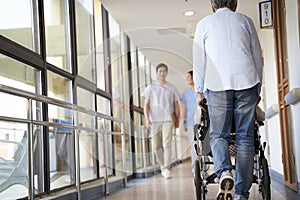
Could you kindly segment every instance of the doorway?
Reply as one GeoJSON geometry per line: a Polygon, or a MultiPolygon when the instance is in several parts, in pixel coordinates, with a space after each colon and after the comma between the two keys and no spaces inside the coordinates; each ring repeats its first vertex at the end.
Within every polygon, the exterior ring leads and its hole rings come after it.
{"type": "Polygon", "coordinates": [[[289,105],[284,101],[284,97],[289,91],[289,83],[288,60],[287,45],[286,22],[286,13],[285,0],[273,0],[274,26],[275,50],[276,59],[277,73],[277,78],[279,110],[280,128],[282,151],[283,174],[284,176],[284,184],[288,187],[295,191],[298,191],[297,176],[295,163],[294,150],[294,142],[292,124],[291,110],[289,105]]]}

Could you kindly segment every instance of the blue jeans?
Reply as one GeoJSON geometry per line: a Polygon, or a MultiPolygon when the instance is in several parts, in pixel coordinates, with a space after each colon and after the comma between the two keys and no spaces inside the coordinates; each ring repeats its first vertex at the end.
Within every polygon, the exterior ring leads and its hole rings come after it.
{"type": "Polygon", "coordinates": [[[218,177],[220,178],[222,172],[233,168],[231,162],[228,147],[228,143],[230,139],[231,127],[233,123],[235,123],[236,133],[237,155],[236,164],[235,195],[242,195],[248,198],[249,196],[249,190],[252,184],[254,160],[253,160],[255,152],[254,141],[255,110],[258,97],[257,90],[258,85],[251,88],[243,90],[230,90],[218,92],[207,91],[206,95],[210,119],[210,126],[209,131],[211,140],[210,143],[212,151],[214,163],[214,169],[218,177]]]}

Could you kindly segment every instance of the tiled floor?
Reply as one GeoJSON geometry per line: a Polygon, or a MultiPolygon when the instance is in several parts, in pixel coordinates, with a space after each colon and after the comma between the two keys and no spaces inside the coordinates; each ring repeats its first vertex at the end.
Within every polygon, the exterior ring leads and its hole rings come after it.
{"type": "MultiPolygon", "coordinates": [[[[129,181],[128,186],[121,190],[111,194],[103,199],[110,200],[120,200],[118,199],[127,200],[152,200],[156,199],[163,200],[192,200],[196,199],[193,178],[190,167],[190,162],[185,162],[179,165],[178,165],[172,169],[172,179],[165,179],[159,174],[149,178],[140,179],[136,179],[129,181]]],[[[281,184],[272,183],[272,189],[271,187],[272,196],[272,200],[295,200],[300,199],[300,195],[280,185],[281,184]]],[[[219,185],[215,184],[208,185],[208,189],[207,200],[214,199],[217,193],[218,186],[219,185]]],[[[251,191],[250,199],[257,200],[262,199],[258,191],[257,185],[253,184],[251,191]]]]}

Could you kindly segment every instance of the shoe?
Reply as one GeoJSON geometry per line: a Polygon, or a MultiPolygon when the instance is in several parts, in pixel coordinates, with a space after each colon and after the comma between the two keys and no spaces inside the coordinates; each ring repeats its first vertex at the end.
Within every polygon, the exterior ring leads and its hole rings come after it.
{"type": "Polygon", "coordinates": [[[162,175],[162,177],[163,175],[165,179],[170,179],[171,178],[171,174],[170,170],[166,169],[162,169],[162,173],[161,171],[162,175]]]}
{"type": "Polygon", "coordinates": [[[241,195],[235,195],[235,196],[234,200],[247,200],[247,198],[241,195]]]}
{"type": "Polygon", "coordinates": [[[219,184],[219,189],[217,197],[217,200],[230,200],[234,199],[232,197],[231,190],[232,190],[234,185],[234,181],[232,175],[233,174],[229,171],[224,171],[221,176],[219,184]]]}

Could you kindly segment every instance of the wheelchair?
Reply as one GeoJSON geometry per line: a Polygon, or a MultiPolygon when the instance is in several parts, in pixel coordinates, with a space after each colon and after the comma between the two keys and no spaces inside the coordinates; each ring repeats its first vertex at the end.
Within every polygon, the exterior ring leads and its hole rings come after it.
{"type": "MultiPolygon", "coordinates": [[[[205,200],[208,192],[207,185],[210,184],[217,183],[217,176],[214,172],[209,175],[208,172],[210,165],[214,165],[210,158],[212,156],[209,144],[209,136],[208,132],[209,126],[209,116],[207,108],[206,100],[200,103],[206,111],[202,111],[201,116],[200,124],[196,124],[194,127],[194,139],[196,143],[194,147],[197,154],[197,159],[195,162],[195,172],[194,181],[196,193],[197,200],[205,200]]],[[[254,166],[253,177],[253,183],[258,184],[258,188],[260,194],[264,200],[271,200],[270,179],[267,159],[265,158],[264,154],[266,143],[261,144],[261,137],[259,131],[259,127],[265,124],[261,121],[255,120],[255,139],[254,143],[255,147],[254,166]]],[[[231,155],[235,153],[236,148],[234,148],[235,142],[234,143],[235,136],[231,134],[231,141],[229,144],[230,149],[229,151],[231,155]]],[[[231,194],[230,195],[226,195],[225,199],[228,200],[234,199],[231,194]]],[[[233,169],[235,169],[235,165],[233,163],[233,169]]],[[[234,156],[231,156],[234,162],[234,156]]]]}

